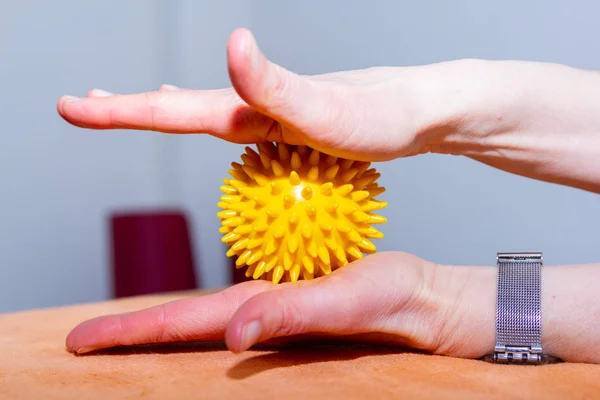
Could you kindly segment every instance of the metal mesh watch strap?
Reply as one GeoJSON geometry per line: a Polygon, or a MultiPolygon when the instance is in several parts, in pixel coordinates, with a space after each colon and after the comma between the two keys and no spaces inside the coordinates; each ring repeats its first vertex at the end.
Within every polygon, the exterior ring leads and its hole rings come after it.
{"type": "Polygon", "coordinates": [[[496,321],[496,343],[494,356],[495,362],[538,364],[542,362],[542,341],[541,328],[542,324],[541,307],[541,275],[543,263],[542,253],[497,253],[498,279],[498,291],[496,321]]]}
{"type": "Polygon", "coordinates": [[[494,352],[482,359],[491,362],[509,364],[523,364],[536,365],[560,362],[560,359],[543,353],[542,344],[542,317],[541,300],[543,257],[542,253],[533,252],[529,253],[497,253],[497,265],[498,271],[496,321],[496,343],[494,352]]]}

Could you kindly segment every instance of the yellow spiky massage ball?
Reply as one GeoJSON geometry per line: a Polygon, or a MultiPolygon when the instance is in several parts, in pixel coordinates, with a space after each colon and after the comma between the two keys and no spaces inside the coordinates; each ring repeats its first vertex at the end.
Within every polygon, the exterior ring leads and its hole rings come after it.
{"type": "Polygon", "coordinates": [[[268,279],[275,283],[311,279],[328,274],[332,271],[375,251],[376,247],[369,239],[383,238],[383,234],[370,224],[384,224],[387,219],[373,212],[387,206],[387,202],[375,200],[377,196],[386,190],[375,182],[381,175],[367,162],[360,162],[328,156],[305,146],[292,146],[284,144],[262,143],[257,145],[258,153],[249,147],[241,157],[242,164],[232,162],[231,179],[225,179],[221,190],[224,194],[219,202],[222,239],[230,248],[226,255],[230,257],[237,256],[236,265],[239,269],[247,265],[246,276],[255,279],[268,279]]]}

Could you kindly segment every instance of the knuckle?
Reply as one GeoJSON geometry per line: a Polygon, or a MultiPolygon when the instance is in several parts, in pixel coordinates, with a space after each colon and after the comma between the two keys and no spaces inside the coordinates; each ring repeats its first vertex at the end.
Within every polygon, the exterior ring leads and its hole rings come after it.
{"type": "Polygon", "coordinates": [[[153,336],[149,341],[156,343],[167,343],[175,341],[186,341],[191,334],[186,333],[186,329],[172,319],[173,314],[170,310],[168,303],[157,306],[157,326],[153,336]]]}
{"type": "Polygon", "coordinates": [[[167,312],[165,304],[158,305],[159,309],[158,315],[159,314],[158,328],[156,332],[155,342],[160,343],[169,340],[169,336],[171,336],[172,332],[169,332],[167,312]]]}
{"type": "Polygon", "coordinates": [[[121,314],[117,316],[116,324],[117,326],[117,332],[119,332],[119,334],[116,336],[114,341],[116,346],[127,346],[133,344],[131,340],[128,340],[127,336],[120,333],[124,330],[123,329],[124,323],[124,316],[125,315],[121,314]]]}
{"type": "Polygon", "coordinates": [[[160,92],[152,92],[144,93],[144,98],[146,106],[147,118],[147,123],[151,130],[159,130],[161,124],[164,120],[167,113],[166,109],[169,107],[169,103],[173,101],[172,93],[158,91],[160,92]]]}
{"type": "Polygon", "coordinates": [[[277,312],[276,317],[276,322],[274,325],[272,332],[273,336],[286,336],[294,334],[303,333],[305,330],[305,325],[302,318],[302,311],[295,301],[286,300],[284,297],[276,297],[275,303],[277,312]]]}
{"type": "Polygon", "coordinates": [[[268,92],[269,98],[279,101],[287,99],[291,90],[290,86],[293,80],[288,77],[279,65],[274,65],[274,71],[273,75],[275,78],[273,84],[268,92]]]}
{"type": "Polygon", "coordinates": [[[156,122],[157,116],[160,111],[160,101],[158,98],[162,95],[159,93],[146,93],[144,94],[147,107],[147,112],[148,124],[151,130],[156,130],[156,122]]]}
{"type": "MultiPolygon", "coordinates": [[[[232,286],[228,288],[217,293],[217,294],[221,299],[221,304],[227,304],[233,310],[237,310],[240,306],[242,302],[239,293],[242,288],[241,283],[240,286],[232,286]]],[[[243,282],[246,283],[248,282],[243,282]]]]}

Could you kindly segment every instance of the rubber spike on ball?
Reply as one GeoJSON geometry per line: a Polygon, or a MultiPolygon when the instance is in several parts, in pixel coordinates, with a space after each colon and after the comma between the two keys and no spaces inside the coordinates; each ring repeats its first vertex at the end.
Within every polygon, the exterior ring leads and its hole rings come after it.
{"type": "Polygon", "coordinates": [[[231,178],[225,179],[221,189],[223,193],[218,203],[222,240],[229,248],[227,256],[236,257],[236,268],[246,268],[246,276],[255,279],[266,279],[275,283],[296,281],[300,279],[313,279],[330,273],[367,254],[376,253],[376,247],[371,240],[383,238],[384,234],[372,225],[387,223],[386,218],[376,213],[388,204],[375,198],[386,190],[375,182],[380,176],[369,162],[362,162],[325,155],[308,147],[266,142],[258,144],[256,151],[247,146],[241,157],[242,163],[232,163],[231,178]]]}

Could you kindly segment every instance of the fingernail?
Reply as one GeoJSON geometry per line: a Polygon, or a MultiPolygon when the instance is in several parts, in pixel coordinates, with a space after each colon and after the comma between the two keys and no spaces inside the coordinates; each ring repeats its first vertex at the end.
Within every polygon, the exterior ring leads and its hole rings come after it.
{"type": "Polygon", "coordinates": [[[75,352],[78,354],[83,354],[91,352],[95,350],[94,348],[88,347],[82,347],[75,352]]]}
{"type": "Polygon", "coordinates": [[[63,102],[69,102],[79,100],[81,99],[78,97],[73,96],[69,95],[66,95],[62,97],[63,102]]]}
{"type": "Polygon", "coordinates": [[[261,325],[259,321],[252,321],[247,323],[242,330],[242,334],[241,349],[242,351],[246,350],[256,343],[259,339],[261,335],[262,330],[261,325]]]}
{"type": "Polygon", "coordinates": [[[167,84],[162,84],[159,90],[162,91],[175,91],[180,90],[180,88],[173,85],[167,84]]]}
{"type": "Polygon", "coordinates": [[[113,95],[113,93],[100,89],[94,89],[89,92],[89,96],[92,97],[108,97],[113,95]]]}

